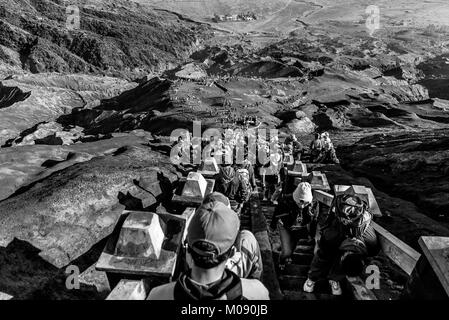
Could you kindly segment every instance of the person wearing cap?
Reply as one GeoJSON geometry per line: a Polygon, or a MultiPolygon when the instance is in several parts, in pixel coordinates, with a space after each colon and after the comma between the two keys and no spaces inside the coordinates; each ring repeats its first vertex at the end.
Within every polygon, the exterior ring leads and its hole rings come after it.
{"type": "Polygon", "coordinates": [[[269,300],[268,291],[260,281],[255,279],[242,279],[232,271],[226,269],[226,264],[233,251],[233,247],[239,232],[240,224],[238,216],[226,205],[217,201],[201,204],[193,215],[189,224],[186,240],[187,244],[187,258],[191,267],[188,271],[181,274],[178,280],[152,289],[147,300],[240,300],[244,299],[253,300],[269,300]]]}
{"type": "Polygon", "coordinates": [[[216,180],[214,190],[223,194],[228,197],[231,202],[231,206],[233,210],[239,213],[250,192],[244,182],[239,176],[236,171],[234,167],[226,163],[220,166],[220,171],[216,180]]]}
{"type": "MultiPolygon", "coordinates": [[[[259,244],[251,231],[247,230],[241,230],[234,245],[235,249],[233,253],[226,263],[226,268],[232,271],[242,278],[257,279],[261,278],[263,270],[262,258],[259,244]]],[[[211,202],[221,202],[230,208],[230,202],[228,198],[219,192],[213,192],[206,196],[202,203],[205,204],[211,202]]]]}
{"type": "Polygon", "coordinates": [[[310,147],[310,151],[311,161],[314,162],[318,162],[321,157],[324,146],[323,145],[322,135],[321,135],[318,133],[315,134],[315,139],[311,142],[310,147]]]}
{"type": "Polygon", "coordinates": [[[371,225],[372,215],[368,210],[368,204],[365,199],[357,195],[347,194],[342,194],[335,197],[328,216],[323,226],[320,231],[320,238],[315,255],[311,263],[308,278],[304,284],[303,290],[306,292],[313,292],[316,280],[327,278],[331,287],[332,294],[341,296],[342,292],[340,284],[346,275],[351,276],[357,276],[363,273],[365,261],[366,257],[376,255],[380,250],[375,231],[371,225]]]}
{"type": "Polygon", "coordinates": [[[290,262],[290,258],[295,249],[299,239],[308,239],[309,242],[313,241],[315,233],[315,215],[317,202],[313,200],[311,185],[307,182],[300,182],[292,194],[285,194],[279,203],[274,212],[272,220],[270,224],[270,229],[274,230],[279,227],[280,238],[282,248],[279,265],[282,270],[286,263],[290,262]]]}

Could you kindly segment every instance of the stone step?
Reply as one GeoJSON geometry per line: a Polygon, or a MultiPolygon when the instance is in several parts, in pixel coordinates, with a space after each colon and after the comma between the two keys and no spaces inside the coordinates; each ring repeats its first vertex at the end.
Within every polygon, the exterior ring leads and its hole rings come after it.
{"type": "MultiPolygon", "coordinates": [[[[303,292],[303,286],[308,276],[289,276],[283,275],[279,277],[279,283],[282,291],[294,291],[303,292]]],[[[320,280],[315,283],[314,293],[318,298],[320,294],[321,295],[331,295],[331,289],[329,284],[327,280],[320,280]]]]}
{"type": "Polygon", "coordinates": [[[299,239],[298,241],[298,245],[307,246],[314,246],[315,244],[315,240],[313,239],[314,240],[304,239],[299,239]]]}
{"type": "Polygon", "coordinates": [[[285,270],[281,271],[282,275],[301,276],[306,276],[309,270],[310,269],[308,265],[287,264],[286,264],[284,269],[285,270]]]}
{"type": "Polygon", "coordinates": [[[306,281],[307,277],[306,275],[300,276],[282,275],[280,276],[279,277],[279,283],[282,290],[302,291],[303,286],[305,281],[306,281]]]}
{"type": "Polygon", "coordinates": [[[317,298],[315,294],[313,293],[308,293],[301,291],[296,291],[286,290],[284,291],[283,292],[284,296],[284,300],[317,300],[317,298]]]}
{"type": "MultiPolygon", "coordinates": [[[[313,258],[313,254],[307,253],[296,253],[296,252],[291,256],[292,262],[293,264],[309,266],[313,258]]],[[[279,261],[279,257],[280,253],[279,251],[274,251],[272,252],[274,261],[279,261]]]]}
{"type": "Polygon", "coordinates": [[[327,293],[308,293],[301,291],[294,291],[286,290],[282,293],[284,293],[284,300],[323,300],[338,301],[343,300],[346,298],[343,296],[335,296],[331,294],[327,293]]]}
{"type": "Polygon", "coordinates": [[[294,252],[296,253],[313,254],[314,248],[314,246],[298,245],[295,250],[294,252]]]}
{"type": "Polygon", "coordinates": [[[295,252],[292,256],[292,262],[295,264],[301,265],[305,265],[309,266],[312,261],[313,257],[313,254],[305,253],[297,253],[295,252]]]}

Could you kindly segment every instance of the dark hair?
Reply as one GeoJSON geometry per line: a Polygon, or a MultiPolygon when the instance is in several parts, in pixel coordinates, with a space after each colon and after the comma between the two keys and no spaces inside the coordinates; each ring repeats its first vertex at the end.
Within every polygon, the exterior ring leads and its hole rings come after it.
{"type": "Polygon", "coordinates": [[[202,255],[198,253],[189,246],[188,246],[187,250],[192,257],[195,266],[205,269],[210,269],[215,267],[219,265],[230,257],[232,250],[232,248],[220,255],[217,255],[217,251],[213,252],[212,250],[210,255],[202,255]]]}

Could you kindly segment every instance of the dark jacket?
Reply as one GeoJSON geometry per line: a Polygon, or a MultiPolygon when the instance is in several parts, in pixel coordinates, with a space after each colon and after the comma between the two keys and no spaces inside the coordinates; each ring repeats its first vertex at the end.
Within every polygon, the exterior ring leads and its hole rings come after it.
{"type": "Polygon", "coordinates": [[[291,230],[293,225],[295,225],[299,222],[301,226],[304,226],[311,222],[311,221],[315,216],[315,204],[311,203],[302,209],[300,209],[293,199],[291,195],[285,196],[280,199],[279,203],[275,209],[270,226],[273,229],[275,229],[279,220],[281,221],[285,229],[291,230]]]}

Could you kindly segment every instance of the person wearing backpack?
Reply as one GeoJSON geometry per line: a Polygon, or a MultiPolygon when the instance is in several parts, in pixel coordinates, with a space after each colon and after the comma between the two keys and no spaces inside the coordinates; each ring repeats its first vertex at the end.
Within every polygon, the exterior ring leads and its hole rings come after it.
{"type": "Polygon", "coordinates": [[[313,241],[316,230],[316,204],[318,203],[313,201],[312,189],[310,184],[306,182],[301,182],[296,188],[292,194],[283,194],[283,197],[275,209],[270,226],[272,232],[279,226],[280,237],[282,249],[279,264],[280,270],[284,269],[285,265],[291,262],[291,256],[295,249],[299,239],[308,239],[313,241]]]}
{"type": "Polygon", "coordinates": [[[187,258],[191,267],[188,271],[181,274],[177,281],[153,288],[148,296],[147,300],[180,300],[184,301],[207,300],[269,300],[269,294],[267,288],[257,279],[243,279],[233,272],[226,268],[226,264],[233,251],[233,247],[239,234],[240,224],[238,216],[226,205],[217,201],[213,201],[201,205],[196,211],[190,221],[187,234],[187,258]]]}
{"type": "Polygon", "coordinates": [[[363,271],[366,258],[377,254],[380,250],[375,231],[371,225],[372,215],[368,210],[368,205],[367,201],[358,195],[343,194],[335,197],[328,216],[320,232],[321,236],[318,244],[318,248],[311,263],[309,274],[303,288],[304,292],[313,292],[316,281],[327,277],[332,290],[332,294],[341,296],[342,292],[340,284],[345,275],[352,276],[360,275],[363,271]]]}
{"type": "MultiPolygon", "coordinates": [[[[239,234],[234,245],[235,250],[226,263],[226,268],[232,271],[242,278],[255,279],[260,279],[262,275],[263,269],[262,258],[259,244],[252,232],[248,230],[240,230],[239,234]]],[[[231,208],[229,198],[218,192],[212,192],[203,199],[203,205],[212,202],[220,202],[224,204],[229,208],[231,208]]]]}

